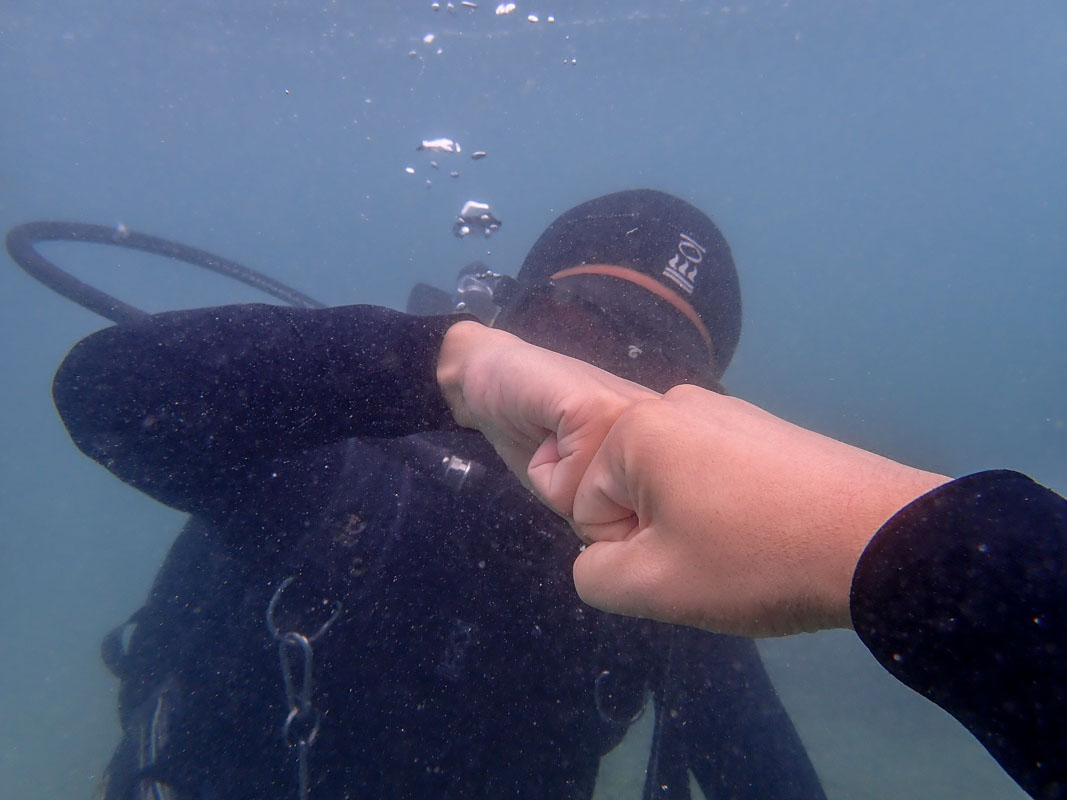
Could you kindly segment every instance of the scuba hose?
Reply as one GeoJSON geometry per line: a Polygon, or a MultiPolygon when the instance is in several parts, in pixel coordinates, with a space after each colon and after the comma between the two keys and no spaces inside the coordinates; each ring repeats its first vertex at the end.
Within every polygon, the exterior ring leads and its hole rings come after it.
{"type": "MultiPolygon", "coordinates": [[[[186,263],[228,277],[271,295],[294,307],[309,308],[326,308],[324,304],[258,271],[234,261],[188,245],[119,227],[60,221],[36,221],[17,225],[9,230],[5,239],[6,249],[13,261],[31,276],[60,295],[117,324],[128,324],[145,317],[148,313],[78,279],[49,260],[36,250],[37,243],[51,241],[84,242],[136,250],[186,263]]],[[[401,458],[411,467],[431,478],[449,485],[457,493],[467,485],[480,485],[485,471],[481,464],[464,459],[446,449],[421,441],[404,440],[380,443],[381,449],[401,458]]],[[[409,300],[409,313],[436,314],[450,313],[456,311],[456,300],[449,293],[420,283],[416,288],[427,296],[421,304],[409,300]]],[[[465,268],[460,277],[476,274],[491,276],[494,282],[500,278],[483,264],[477,262],[465,268]]],[[[464,284],[456,295],[460,300],[488,291],[479,284],[472,289],[464,284]]]]}
{"type": "Polygon", "coordinates": [[[87,242],[141,251],[173,259],[223,275],[271,295],[292,306],[310,308],[324,308],[323,304],[284,284],[244,265],[200,249],[151,235],[130,231],[123,226],[113,227],[83,223],[55,221],[36,221],[15,226],[8,231],[5,240],[6,249],[13,261],[30,275],[57,293],[117,324],[130,323],[148,315],[145,311],[122,301],[76,278],[40,254],[34,246],[43,241],[87,242]]]}

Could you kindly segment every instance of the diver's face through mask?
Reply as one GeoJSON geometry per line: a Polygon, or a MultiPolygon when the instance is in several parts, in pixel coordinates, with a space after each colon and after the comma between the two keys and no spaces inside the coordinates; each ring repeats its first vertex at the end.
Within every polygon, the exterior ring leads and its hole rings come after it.
{"type": "Polygon", "coordinates": [[[658,332],[652,335],[614,317],[602,309],[555,284],[529,293],[501,316],[500,326],[534,344],[585,361],[614,374],[660,392],[678,384],[687,383],[715,387],[703,346],[696,331],[687,331],[688,321],[680,319],[677,329],[668,333],[658,332]]]}

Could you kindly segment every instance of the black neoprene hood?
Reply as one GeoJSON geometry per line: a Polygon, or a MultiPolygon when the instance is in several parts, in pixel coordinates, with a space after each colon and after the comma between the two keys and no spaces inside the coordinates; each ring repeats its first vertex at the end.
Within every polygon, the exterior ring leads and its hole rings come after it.
{"type": "MultiPolygon", "coordinates": [[[[607,264],[634,269],[656,280],[691,305],[711,336],[715,366],[720,374],[730,362],[739,340],[742,316],[739,281],[728,243],[712,220],[692,204],[663,192],[647,189],[634,189],[605,195],[578,205],[558,217],[535,242],[517,275],[520,287],[544,286],[556,272],[586,264],[607,264]]],[[[626,283],[606,276],[595,278],[616,285],[626,283]]]]}

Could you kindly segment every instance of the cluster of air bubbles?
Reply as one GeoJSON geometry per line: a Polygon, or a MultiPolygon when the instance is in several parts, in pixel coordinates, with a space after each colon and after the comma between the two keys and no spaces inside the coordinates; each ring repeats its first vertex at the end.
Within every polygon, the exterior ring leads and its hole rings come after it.
{"type": "Polygon", "coordinates": [[[431,3],[432,10],[439,11],[443,8],[452,13],[454,13],[457,7],[465,8],[472,10],[478,8],[478,3],[471,0],[462,0],[458,4],[450,1],[442,4],[442,3],[436,1],[431,3]]]}
{"type": "MultiPolygon", "coordinates": [[[[461,2],[441,2],[434,0],[430,5],[431,10],[435,12],[445,11],[454,16],[461,9],[468,11],[467,17],[472,15],[479,10],[479,3],[472,0],[465,0],[461,2]]],[[[506,17],[517,16],[519,11],[519,4],[515,2],[501,2],[496,5],[493,12],[496,17],[506,17]]],[[[438,33],[430,32],[422,35],[422,44],[434,47],[433,53],[438,56],[444,55],[444,48],[434,43],[440,39],[438,33]]],[[[525,19],[529,23],[556,23],[556,17],[552,14],[545,15],[535,12],[526,13],[525,19]]],[[[419,50],[413,48],[408,51],[408,57],[421,63],[420,76],[426,65],[423,55],[419,50]]],[[[572,57],[563,59],[565,64],[577,64],[577,59],[572,57]]],[[[445,32],[446,36],[454,32],[445,32]]]]}
{"type": "Polygon", "coordinates": [[[462,152],[461,145],[455,140],[449,138],[442,137],[433,139],[424,139],[415,147],[416,151],[427,151],[437,153],[447,153],[458,154],[462,152]]]}
{"type": "Polygon", "coordinates": [[[453,234],[458,238],[464,238],[475,232],[481,232],[484,238],[489,238],[502,224],[500,220],[496,218],[488,204],[478,201],[468,200],[463,206],[453,225],[453,234]]]}
{"type": "MultiPolygon", "coordinates": [[[[458,3],[449,1],[442,4],[436,0],[429,5],[433,11],[437,12],[443,9],[454,14],[458,7],[472,11],[478,8],[479,4],[470,0],[463,0],[458,3]]],[[[500,2],[493,11],[496,16],[512,16],[518,11],[516,2],[500,2]]],[[[540,15],[535,13],[528,13],[527,20],[533,24],[541,21],[540,15]]],[[[554,15],[545,16],[545,21],[551,23],[555,22],[554,15]]]]}
{"type": "MultiPolygon", "coordinates": [[[[461,144],[456,140],[445,137],[422,139],[415,148],[416,151],[443,155],[449,157],[459,155],[463,152],[461,144]]],[[[471,160],[477,161],[485,158],[488,154],[483,150],[476,150],[470,154],[471,160]]],[[[428,163],[430,168],[434,170],[441,170],[441,164],[435,159],[431,159],[428,163]]],[[[451,178],[458,179],[461,175],[458,170],[452,169],[447,173],[451,178]]],[[[414,166],[407,166],[404,171],[410,175],[415,175],[417,171],[414,166]]],[[[431,178],[425,178],[425,184],[428,189],[433,187],[431,178]]]]}
{"type": "MultiPolygon", "coordinates": [[[[479,4],[470,0],[463,0],[459,3],[449,2],[442,3],[435,1],[430,4],[431,9],[436,12],[443,9],[451,13],[456,13],[457,7],[472,10],[477,9],[479,4]]],[[[506,16],[514,14],[517,9],[517,4],[513,2],[501,2],[495,8],[494,13],[498,16],[506,16]]],[[[540,20],[536,14],[529,14],[528,19],[532,22],[536,22],[540,20]]],[[[546,21],[553,22],[555,21],[553,16],[547,16],[546,21]]]]}
{"type": "MultiPolygon", "coordinates": [[[[459,179],[461,175],[459,169],[445,167],[446,160],[454,160],[464,152],[460,143],[451,137],[425,138],[415,147],[416,151],[431,154],[435,157],[423,162],[429,169],[410,164],[403,169],[408,175],[415,176],[421,171],[426,189],[433,187],[432,175],[447,172],[451,179],[459,179]]],[[[465,16],[492,10],[495,17],[516,17],[521,20],[524,16],[527,23],[535,24],[544,23],[552,24],[556,22],[555,14],[543,15],[539,12],[520,10],[520,2],[500,2],[495,5],[488,5],[485,11],[479,11],[479,3],[473,0],[445,1],[434,0],[429,4],[432,11],[456,15],[461,11],[466,12],[465,16]]],[[[452,231],[457,238],[465,238],[473,233],[481,233],[486,239],[499,229],[501,223],[487,203],[475,200],[468,200],[454,219],[452,231]]],[[[429,32],[422,35],[421,42],[439,57],[444,52],[439,43],[442,36],[447,37],[456,33],[445,30],[437,33],[429,32]]],[[[420,62],[420,76],[427,65],[419,49],[410,49],[408,56],[420,62]]],[[[469,155],[475,161],[486,158],[487,154],[485,150],[476,150],[469,155]]],[[[577,65],[577,58],[568,57],[563,60],[565,64],[577,65]]]]}

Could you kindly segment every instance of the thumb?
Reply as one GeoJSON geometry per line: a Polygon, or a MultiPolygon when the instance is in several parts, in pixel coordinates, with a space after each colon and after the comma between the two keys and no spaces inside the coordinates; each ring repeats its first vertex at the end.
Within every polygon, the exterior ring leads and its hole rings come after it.
{"type": "Polygon", "coordinates": [[[549,432],[533,453],[525,466],[526,482],[535,494],[555,511],[565,516],[569,516],[573,505],[573,496],[579,477],[573,479],[573,485],[567,486],[567,470],[563,464],[564,458],[560,455],[558,439],[554,432],[549,432]]]}
{"type": "Polygon", "coordinates": [[[621,541],[637,534],[640,530],[638,507],[638,487],[631,481],[626,468],[626,419],[625,414],[608,432],[600,446],[589,461],[574,496],[572,517],[572,525],[579,537],[585,542],[621,541]]]}
{"type": "Polygon", "coordinates": [[[659,570],[653,555],[640,539],[631,538],[623,541],[608,541],[594,542],[580,553],[573,565],[573,579],[580,598],[590,605],[602,610],[623,615],[654,618],[652,607],[643,599],[657,596],[659,570]]]}
{"type": "Polygon", "coordinates": [[[606,438],[611,436],[612,424],[629,400],[609,395],[599,403],[588,402],[558,409],[553,424],[530,458],[525,472],[533,490],[558,513],[569,518],[573,517],[577,493],[590,477],[589,466],[597,459],[606,466],[612,462],[599,455],[606,438]]]}

